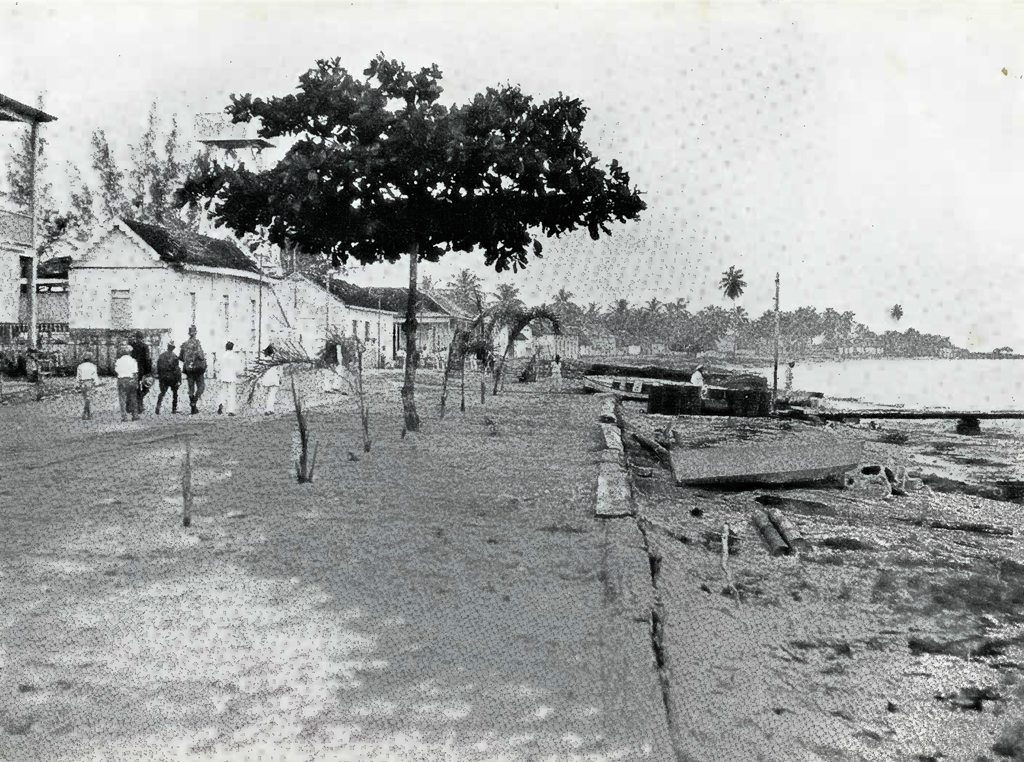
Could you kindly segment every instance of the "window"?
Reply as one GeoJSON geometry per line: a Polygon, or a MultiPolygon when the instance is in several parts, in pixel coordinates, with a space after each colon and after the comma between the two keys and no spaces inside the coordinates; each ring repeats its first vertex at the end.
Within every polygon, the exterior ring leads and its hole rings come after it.
{"type": "Polygon", "coordinates": [[[358,338],[358,321],[353,319],[352,324],[352,332],[353,338],[358,338]]]}
{"type": "Polygon", "coordinates": [[[223,295],[222,300],[222,304],[224,323],[224,335],[225,339],[229,338],[231,333],[230,328],[230,299],[229,295],[223,295]]]}
{"type": "Polygon", "coordinates": [[[133,320],[132,315],[131,294],[130,290],[111,290],[111,329],[127,329],[132,327],[133,320]]]}
{"type": "Polygon", "coordinates": [[[190,292],[191,318],[190,325],[196,325],[197,297],[195,292],[190,292]]]}
{"type": "Polygon", "coordinates": [[[370,338],[370,322],[366,320],[365,324],[364,341],[368,342],[370,338]]]}

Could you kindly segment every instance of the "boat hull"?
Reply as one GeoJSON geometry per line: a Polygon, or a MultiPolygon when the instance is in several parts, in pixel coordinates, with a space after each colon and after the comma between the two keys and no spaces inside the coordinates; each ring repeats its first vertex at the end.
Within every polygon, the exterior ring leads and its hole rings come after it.
{"type": "Polygon", "coordinates": [[[863,443],[821,442],[806,444],[772,442],[767,444],[753,444],[740,447],[720,447],[692,449],[675,449],[670,453],[673,476],[679,484],[693,486],[711,485],[724,486],[780,486],[812,483],[838,477],[860,465],[863,460],[863,443]]]}

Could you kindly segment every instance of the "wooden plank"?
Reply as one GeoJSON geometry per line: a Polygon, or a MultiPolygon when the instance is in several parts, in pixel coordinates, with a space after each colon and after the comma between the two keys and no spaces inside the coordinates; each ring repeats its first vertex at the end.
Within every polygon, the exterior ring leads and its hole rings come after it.
{"type": "Polygon", "coordinates": [[[815,443],[777,443],[753,444],[736,447],[716,447],[696,449],[674,449],[670,453],[673,474],[679,484],[783,484],[815,481],[856,468],[863,460],[863,446],[862,442],[842,443],[829,440],[815,443]]]}
{"type": "Polygon", "coordinates": [[[601,463],[598,474],[595,510],[595,515],[599,517],[619,517],[632,515],[633,511],[631,500],[631,492],[625,468],[616,463],[601,463]]]}

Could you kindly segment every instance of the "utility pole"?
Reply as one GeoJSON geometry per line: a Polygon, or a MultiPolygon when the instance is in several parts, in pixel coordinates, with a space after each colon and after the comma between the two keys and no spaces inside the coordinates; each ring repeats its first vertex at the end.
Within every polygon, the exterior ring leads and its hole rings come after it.
{"type": "Polygon", "coordinates": [[[31,187],[29,197],[30,231],[30,241],[31,261],[27,281],[27,287],[29,306],[29,349],[36,349],[38,336],[36,280],[38,261],[36,242],[36,190],[37,186],[36,177],[38,129],[38,121],[32,120],[30,127],[30,142],[29,173],[31,187]]]}
{"type": "Polygon", "coordinates": [[[779,274],[777,271],[775,282],[775,311],[774,334],[774,358],[773,381],[772,410],[773,413],[777,412],[778,370],[779,362],[780,326],[780,312],[779,301],[780,279],[779,274]]]}

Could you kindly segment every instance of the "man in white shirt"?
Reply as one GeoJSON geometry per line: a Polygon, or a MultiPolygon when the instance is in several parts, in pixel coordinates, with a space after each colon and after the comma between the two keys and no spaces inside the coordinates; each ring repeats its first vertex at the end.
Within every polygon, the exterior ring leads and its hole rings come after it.
{"type": "Polygon", "coordinates": [[[221,390],[218,409],[218,415],[226,412],[230,416],[236,416],[236,385],[240,368],[239,359],[233,350],[233,342],[226,342],[224,353],[218,359],[218,376],[221,383],[221,390]]]}
{"type": "Polygon", "coordinates": [[[83,420],[91,420],[91,397],[92,389],[99,383],[97,366],[93,363],[91,354],[86,354],[83,359],[83,362],[78,366],[76,375],[79,389],[83,397],[84,407],[82,417],[83,420]]]}
{"type": "Polygon", "coordinates": [[[117,384],[119,407],[122,421],[128,421],[127,414],[130,413],[134,422],[140,419],[137,411],[138,389],[138,364],[131,354],[132,348],[128,345],[123,345],[119,352],[120,356],[115,364],[115,373],[117,377],[117,384]]]}
{"type": "Polygon", "coordinates": [[[706,396],[706,388],[703,374],[704,366],[699,364],[691,377],[689,383],[692,385],[700,387],[700,394],[702,398],[706,396]]]}

